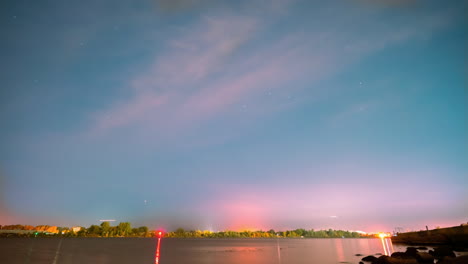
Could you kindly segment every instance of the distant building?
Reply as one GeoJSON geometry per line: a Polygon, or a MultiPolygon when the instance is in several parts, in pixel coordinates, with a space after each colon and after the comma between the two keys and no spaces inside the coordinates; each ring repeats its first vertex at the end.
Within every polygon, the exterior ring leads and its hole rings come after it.
{"type": "Polygon", "coordinates": [[[71,231],[75,232],[75,233],[80,231],[81,229],[81,227],[77,226],[79,227],[71,227],[71,231]]]}

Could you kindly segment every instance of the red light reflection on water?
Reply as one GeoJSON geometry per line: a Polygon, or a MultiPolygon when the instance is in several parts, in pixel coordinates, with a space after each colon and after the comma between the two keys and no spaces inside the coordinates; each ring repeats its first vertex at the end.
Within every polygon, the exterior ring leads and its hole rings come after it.
{"type": "Polygon", "coordinates": [[[160,252],[160,247],[162,235],[162,233],[160,230],[157,234],[158,239],[157,244],[155,256],[155,264],[159,264],[160,252]]]}
{"type": "Polygon", "coordinates": [[[334,242],[337,256],[338,260],[338,262],[345,262],[345,258],[343,246],[342,239],[336,239],[334,242]]]}

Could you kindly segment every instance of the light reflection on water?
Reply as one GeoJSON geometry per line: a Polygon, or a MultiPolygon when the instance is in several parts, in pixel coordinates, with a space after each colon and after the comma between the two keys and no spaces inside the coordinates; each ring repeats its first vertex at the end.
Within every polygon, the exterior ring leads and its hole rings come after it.
{"type": "Polygon", "coordinates": [[[182,263],[199,264],[212,263],[235,264],[305,264],[318,263],[322,264],[353,263],[359,263],[362,257],[355,254],[372,255],[377,253],[388,254],[397,251],[405,251],[405,245],[393,246],[390,239],[285,239],[281,238],[277,239],[182,239],[164,238],[160,240],[159,247],[157,238],[44,238],[25,239],[0,239],[0,263],[17,264],[32,263],[63,264],[86,263],[119,264],[136,263],[159,264],[178,264],[182,263]]]}
{"type": "Polygon", "coordinates": [[[155,264],[159,264],[160,252],[161,241],[161,237],[158,237],[156,250],[155,255],[155,264]]]}
{"type": "Polygon", "coordinates": [[[383,250],[385,255],[391,256],[390,255],[395,251],[393,251],[393,247],[392,242],[390,238],[380,238],[383,250]]]}
{"type": "Polygon", "coordinates": [[[338,262],[343,262],[345,261],[345,257],[344,253],[343,244],[341,239],[339,239],[334,241],[335,243],[334,242],[336,249],[336,254],[338,262]]]}
{"type": "MultiPolygon", "coordinates": [[[[235,264],[239,263],[266,264],[276,263],[283,264],[320,263],[358,263],[362,257],[355,254],[368,255],[381,254],[390,255],[395,251],[390,238],[377,238],[375,239],[166,239],[164,245],[161,249],[161,259],[159,264],[186,263],[190,262],[191,264],[202,263],[218,263],[235,264]]],[[[402,248],[396,250],[403,251],[406,249],[402,246],[402,248]]]]}

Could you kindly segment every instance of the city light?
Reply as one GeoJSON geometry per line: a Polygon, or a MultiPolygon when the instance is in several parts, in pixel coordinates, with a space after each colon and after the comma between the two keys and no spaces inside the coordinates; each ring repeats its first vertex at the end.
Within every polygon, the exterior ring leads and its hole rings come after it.
{"type": "Polygon", "coordinates": [[[382,232],[377,232],[379,233],[375,233],[374,236],[380,238],[384,238],[391,237],[391,234],[390,233],[382,232]]]}

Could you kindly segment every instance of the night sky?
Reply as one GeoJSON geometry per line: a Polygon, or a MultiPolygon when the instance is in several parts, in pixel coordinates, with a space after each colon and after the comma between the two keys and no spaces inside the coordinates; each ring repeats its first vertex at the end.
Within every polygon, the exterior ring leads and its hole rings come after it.
{"type": "Polygon", "coordinates": [[[180,227],[207,230],[322,228],[373,231],[392,231],[397,227],[413,230],[457,225],[468,221],[468,81],[467,51],[468,43],[468,1],[433,1],[373,0],[325,1],[263,0],[229,1],[190,0],[128,1],[119,0],[35,1],[2,1],[0,11],[0,224],[44,224],[66,226],[99,224],[100,218],[170,230],[180,227]]]}

